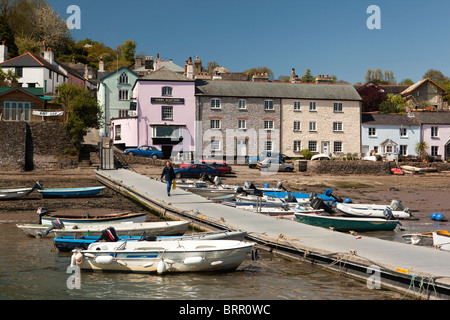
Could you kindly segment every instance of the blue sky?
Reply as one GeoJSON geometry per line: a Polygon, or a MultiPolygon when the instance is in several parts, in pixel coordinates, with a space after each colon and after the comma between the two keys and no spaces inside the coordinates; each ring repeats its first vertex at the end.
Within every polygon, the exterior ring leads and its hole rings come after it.
{"type": "Polygon", "coordinates": [[[367,68],[378,68],[392,70],[398,82],[406,78],[419,81],[428,69],[437,69],[450,77],[450,25],[449,21],[450,1],[446,0],[327,0],[317,1],[295,0],[198,0],[194,1],[178,0],[130,0],[126,1],[110,0],[47,0],[64,19],[69,18],[68,5],[78,5],[81,10],[81,29],[71,31],[75,41],[89,38],[114,48],[128,39],[137,41],[137,52],[156,57],[157,52],[165,60],[171,59],[182,68],[188,58],[198,56],[205,66],[213,61],[233,72],[240,72],[251,68],[263,66],[270,68],[277,79],[281,75],[290,75],[292,68],[302,77],[308,67],[313,74],[336,75],[338,79],[354,83],[364,80],[367,68]],[[377,5],[381,11],[381,29],[370,30],[365,24],[371,15],[365,12],[370,5],[377,5]]]}

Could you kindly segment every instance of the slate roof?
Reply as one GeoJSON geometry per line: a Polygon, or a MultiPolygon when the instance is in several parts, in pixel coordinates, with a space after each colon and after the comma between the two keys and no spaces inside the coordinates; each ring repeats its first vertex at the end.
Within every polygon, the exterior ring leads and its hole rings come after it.
{"type": "Polygon", "coordinates": [[[313,84],[295,83],[273,82],[234,81],[219,80],[214,81],[196,80],[196,95],[213,96],[219,96],[223,97],[227,96],[244,97],[277,98],[294,99],[327,100],[337,100],[358,101],[362,100],[355,88],[351,85],[333,84],[313,84]]]}
{"type": "Polygon", "coordinates": [[[426,78],[416,83],[408,88],[402,92],[401,93],[402,96],[406,96],[410,94],[415,90],[425,83],[428,82],[432,83],[433,84],[439,89],[443,91],[443,94],[447,93],[445,92],[447,91],[438,84],[436,82],[429,78],[426,78]]]}
{"type": "Polygon", "coordinates": [[[64,76],[65,76],[57,67],[51,64],[43,58],[37,55],[28,52],[21,55],[11,59],[7,60],[1,64],[0,62],[0,67],[44,67],[64,76]]]}
{"type": "Polygon", "coordinates": [[[188,78],[171,70],[164,67],[163,67],[146,75],[139,79],[137,80],[153,80],[158,81],[156,80],[171,81],[195,81],[193,80],[188,78]]]}
{"type": "Polygon", "coordinates": [[[448,111],[437,111],[433,112],[413,112],[412,115],[416,118],[419,123],[424,124],[443,124],[450,125],[450,112],[448,111]]]}
{"type": "Polygon", "coordinates": [[[420,126],[419,121],[415,117],[409,116],[406,114],[391,114],[369,113],[362,113],[362,125],[366,125],[389,126],[420,126]]]}

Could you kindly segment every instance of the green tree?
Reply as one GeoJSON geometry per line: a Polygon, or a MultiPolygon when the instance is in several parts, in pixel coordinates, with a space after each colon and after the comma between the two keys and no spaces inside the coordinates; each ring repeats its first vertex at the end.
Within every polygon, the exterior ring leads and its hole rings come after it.
{"type": "Polygon", "coordinates": [[[0,67],[0,86],[18,86],[18,80],[19,78],[15,72],[11,70],[11,69],[6,72],[0,67]]]}
{"type": "Polygon", "coordinates": [[[268,76],[270,81],[273,81],[274,79],[274,74],[272,70],[266,67],[258,67],[254,68],[244,71],[244,73],[247,73],[249,81],[251,79],[255,73],[267,73],[268,76]]]}
{"type": "Polygon", "coordinates": [[[426,157],[427,153],[428,146],[426,142],[425,141],[421,141],[416,144],[416,152],[418,153],[419,157],[423,159],[424,158],[426,157]]]}
{"type": "Polygon", "coordinates": [[[375,69],[371,69],[369,68],[366,72],[365,78],[365,82],[368,83],[370,82],[375,83],[381,85],[385,85],[396,84],[395,76],[394,75],[393,71],[389,70],[385,70],[384,72],[379,68],[375,69]]]}
{"type": "Polygon", "coordinates": [[[408,78],[407,78],[403,80],[398,84],[403,85],[413,85],[414,83],[414,81],[412,79],[408,78]]]}
{"type": "Polygon", "coordinates": [[[96,100],[87,89],[80,88],[71,84],[64,83],[57,88],[57,96],[56,101],[61,104],[66,114],[66,120],[65,127],[68,137],[70,137],[71,149],[65,151],[71,155],[75,155],[80,151],[83,139],[90,128],[94,128],[98,129],[101,121],[101,109],[96,100]]]}
{"type": "Polygon", "coordinates": [[[120,45],[121,57],[124,60],[130,63],[130,64],[134,64],[135,62],[135,57],[136,47],[137,45],[135,41],[127,39],[124,43],[120,45]]]}
{"type": "Polygon", "coordinates": [[[406,112],[407,103],[405,98],[395,95],[391,94],[387,94],[387,99],[382,102],[381,103],[379,107],[379,112],[384,114],[391,113],[395,113],[397,114],[406,112]]]}
{"type": "Polygon", "coordinates": [[[5,44],[8,48],[8,58],[10,58],[14,57],[18,55],[18,49],[16,44],[14,32],[10,26],[9,27],[8,21],[5,15],[0,15],[0,42],[5,40],[5,44]]]}
{"type": "Polygon", "coordinates": [[[304,83],[311,83],[315,82],[315,77],[311,74],[311,70],[309,69],[307,69],[305,73],[301,78],[301,82],[304,83]]]}

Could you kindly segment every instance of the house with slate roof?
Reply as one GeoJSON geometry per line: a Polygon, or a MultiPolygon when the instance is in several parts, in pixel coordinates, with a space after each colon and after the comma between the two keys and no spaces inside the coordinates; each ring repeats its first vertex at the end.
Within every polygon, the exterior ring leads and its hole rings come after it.
{"type": "MultiPolygon", "coordinates": [[[[54,95],[58,86],[67,81],[67,71],[57,64],[54,58],[54,54],[51,50],[51,48],[47,48],[44,53],[44,57],[28,52],[21,55],[5,61],[4,62],[0,56],[0,67],[6,70],[13,70],[19,77],[18,82],[21,87],[42,87],[45,95],[54,95]]],[[[5,51],[4,47],[1,51],[5,51]]],[[[1,46],[6,47],[4,45],[0,45],[1,46]]]]}
{"type": "Polygon", "coordinates": [[[437,159],[448,161],[450,158],[450,112],[446,111],[438,111],[436,112],[415,112],[411,113],[421,126],[421,141],[424,141],[428,147],[427,154],[437,159]]]}
{"type": "Polygon", "coordinates": [[[362,144],[361,149],[362,157],[373,155],[378,155],[391,161],[396,159],[398,155],[407,156],[417,156],[416,147],[418,142],[421,141],[421,125],[417,118],[409,114],[390,114],[366,113],[362,115],[362,144]]]}
{"type": "Polygon", "coordinates": [[[165,157],[171,157],[180,160],[192,160],[195,143],[195,116],[196,112],[195,85],[194,80],[163,67],[138,79],[132,88],[133,96],[133,101],[136,105],[136,112],[134,117],[120,117],[111,120],[111,136],[114,140],[114,144],[126,147],[137,147],[143,145],[153,145],[163,151],[165,157]]]}

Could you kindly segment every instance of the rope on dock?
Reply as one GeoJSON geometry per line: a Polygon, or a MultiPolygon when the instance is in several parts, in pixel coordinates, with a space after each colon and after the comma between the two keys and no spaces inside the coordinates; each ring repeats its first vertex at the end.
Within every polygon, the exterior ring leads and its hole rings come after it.
{"type": "MultiPolygon", "coordinates": [[[[430,292],[429,291],[430,283],[432,287],[434,292],[434,297],[437,298],[437,292],[435,286],[435,278],[433,277],[421,277],[418,290],[416,295],[420,298],[422,295],[428,297],[430,292]],[[428,278],[428,281],[425,289],[424,280],[428,278]]],[[[415,282],[417,275],[413,274],[408,288],[404,295],[402,296],[401,301],[410,291],[412,287],[413,289],[415,298],[416,294],[415,282]]]]}

